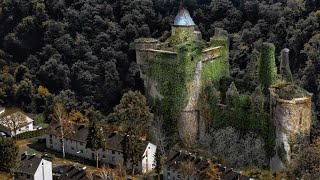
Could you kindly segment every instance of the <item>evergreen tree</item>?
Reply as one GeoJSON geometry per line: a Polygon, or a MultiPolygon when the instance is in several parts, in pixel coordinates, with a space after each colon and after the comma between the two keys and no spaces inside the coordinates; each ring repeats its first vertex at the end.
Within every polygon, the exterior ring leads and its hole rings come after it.
{"type": "Polygon", "coordinates": [[[268,88],[273,84],[276,82],[276,74],[275,55],[275,48],[274,44],[270,43],[263,43],[261,49],[261,59],[259,69],[259,75],[261,83],[263,86],[263,88],[268,88]]]}
{"type": "Polygon", "coordinates": [[[136,132],[131,128],[129,128],[125,135],[123,140],[121,142],[123,153],[124,163],[128,166],[130,163],[132,171],[132,176],[134,176],[134,172],[135,166],[138,166],[139,162],[140,160],[141,162],[143,151],[143,143],[138,137],[136,132]]]}
{"type": "Polygon", "coordinates": [[[91,150],[95,152],[96,160],[96,165],[97,169],[99,165],[99,154],[98,150],[102,148],[105,148],[105,139],[103,138],[103,134],[101,129],[99,128],[98,124],[94,121],[92,121],[90,125],[89,132],[87,139],[87,141],[86,148],[90,148],[91,150]]]}
{"type": "Polygon", "coordinates": [[[0,170],[5,171],[12,172],[18,167],[20,162],[19,155],[19,149],[18,147],[12,139],[6,138],[0,138],[0,170]]]}
{"type": "Polygon", "coordinates": [[[154,160],[155,170],[158,175],[158,180],[160,180],[160,174],[162,171],[163,165],[161,153],[159,148],[157,148],[156,151],[155,156],[154,154],[155,158],[154,160]]]}

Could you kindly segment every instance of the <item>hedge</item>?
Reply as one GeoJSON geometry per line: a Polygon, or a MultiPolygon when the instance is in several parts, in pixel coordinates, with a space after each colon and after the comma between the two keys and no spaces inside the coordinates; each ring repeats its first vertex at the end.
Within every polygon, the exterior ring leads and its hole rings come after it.
{"type": "Polygon", "coordinates": [[[36,137],[45,135],[45,133],[47,129],[48,128],[43,128],[43,129],[32,131],[25,132],[17,135],[14,137],[18,140],[22,140],[36,137]]]}

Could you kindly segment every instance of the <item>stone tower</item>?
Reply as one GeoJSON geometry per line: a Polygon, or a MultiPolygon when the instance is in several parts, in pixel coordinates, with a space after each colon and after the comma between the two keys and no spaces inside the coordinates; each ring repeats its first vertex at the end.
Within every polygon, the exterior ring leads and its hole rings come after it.
{"type": "Polygon", "coordinates": [[[272,118],[276,128],[276,146],[275,148],[276,152],[275,156],[271,160],[271,168],[277,170],[285,170],[288,166],[293,158],[299,153],[302,148],[309,144],[310,140],[311,116],[312,115],[311,108],[311,99],[312,95],[302,88],[292,84],[280,84],[274,86],[270,88],[270,107],[272,118]]]}
{"type": "Polygon", "coordinates": [[[228,38],[221,36],[212,38],[210,43],[201,41],[201,33],[196,30],[196,26],[187,10],[183,8],[181,8],[172,25],[172,36],[164,42],[151,38],[141,38],[135,40],[136,55],[137,63],[140,69],[140,75],[144,82],[145,92],[150,106],[155,109],[155,114],[161,116],[164,120],[170,134],[179,133],[181,139],[189,144],[194,144],[197,140],[199,136],[199,124],[200,114],[197,105],[201,85],[201,81],[210,81],[214,78],[219,79],[221,72],[216,69],[226,66],[224,73],[229,73],[228,58],[229,54],[227,43],[223,43],[228,38]],[[205,77],[202,77],[202,69],[205,69],[205,77]],[[214,62],[219,60],[219,64],[214,62]]]}

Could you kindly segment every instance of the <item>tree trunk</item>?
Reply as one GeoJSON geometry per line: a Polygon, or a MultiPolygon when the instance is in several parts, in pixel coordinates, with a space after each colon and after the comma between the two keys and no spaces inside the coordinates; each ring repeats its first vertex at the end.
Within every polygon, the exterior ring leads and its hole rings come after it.
{"type": "Polygon", "coordinates": [[[132,177],[134,177],[134,163],[132,163],[132,177]]]}
{"type": "Polygon", "coordinates": [[[99,166],[99,155],[98,150],[95,151],[96,155],[96,168],[100,167],[99,166]]]}
{"type": "Polygon", "coordinates": [[[64,138],[63,135],[61,141],[62,139],[62,147],[63,159],[65,159],[65,149],[64,138]]]}
{"type": "Polygon", "coordinates": [[[62,147],[63,159],[65,159],[65,150],[64,137],[63,127],[61,126],[60,130],[61,128],[61,135],[62,147]]]}

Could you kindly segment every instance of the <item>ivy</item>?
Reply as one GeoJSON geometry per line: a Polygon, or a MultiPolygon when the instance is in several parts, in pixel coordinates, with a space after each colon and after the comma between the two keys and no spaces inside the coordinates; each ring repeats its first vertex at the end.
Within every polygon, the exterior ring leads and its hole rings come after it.
{"type": "Polygon", "coordinates": [[[211,47],[214,47],[221,46],[221,56],[215,59],[213,63],[207,62],[203,64],[203,67],[201,76],[203,81],[212,81],[215,83],[219,82],[219,80],[223,77],[228,77],[230,76],[229,63],[229,48],[227,37],[223,36],[213,36],[210,41],[211,47]]]}
{"type": "Polygon", "coordinates": [[[176,121],[187,102],[187,89],[188,85],[193,79],[195,73],[195,69],[197,62],[201,59],[202,45],[201,47],[202,42],[187,42],[183,43],[176,47],[176,51],[178,52],[178,57],[175,59],[169,57],[164,54],[158,53],[154,59],[150,61],[149,65],[147,68],[147,75],[152,79],[156,81],[158,86],[157,88],[163,97],[157,106],[155,112],[159,115],[163,116],[167,132],[172,135],[176,132],[176,121]]]}

